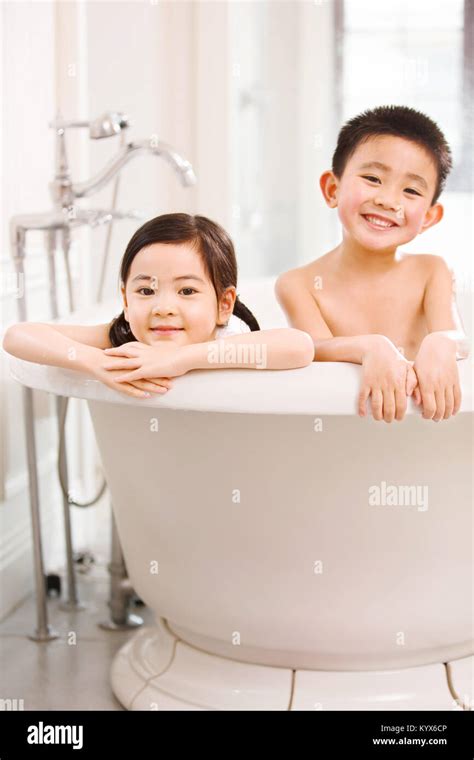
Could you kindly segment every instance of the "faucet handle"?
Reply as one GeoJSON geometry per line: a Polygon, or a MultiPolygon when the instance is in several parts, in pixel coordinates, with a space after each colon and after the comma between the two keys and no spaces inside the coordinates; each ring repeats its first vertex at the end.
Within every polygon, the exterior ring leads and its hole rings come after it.
{"type": "Polygon", "coordinates": [[[103,224],[108,224],[114,219],[129,219],[144,220],[145,214],[137,210],[124,211],[97,209],[82,209],[72,206],[67,211],[68,218],[71,223],[75,221],[80,224],[86,224],[93,228],[103,224]]]}
{"type": "Polygon", "coordinates": [[[92,139],[99,139],[120,134],[122,130],[129,128],[131,124],[130,120],[125,113],[116,111],[110,111],[105,113],[93,120],[65,120],[59,113],[54,121],[49,122],[49,127],[62,132],[67,129],[74,128],[89,128],[89,137],[92,139]]]}
{"type": "Polygon", "coordinates": [[[89,127],[90,122],[82,120],[66,120],[59,116],[52,121],[48,122],[48,126],[56,130],[63,130],[71,128],[82,128],[89,127]]]}

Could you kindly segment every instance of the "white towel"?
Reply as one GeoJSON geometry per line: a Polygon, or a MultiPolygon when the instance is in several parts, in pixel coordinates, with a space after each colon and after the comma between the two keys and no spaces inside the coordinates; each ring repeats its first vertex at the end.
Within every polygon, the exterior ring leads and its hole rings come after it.
{"type": "Polygon", "coordinates": [[[231,335],[242,334],[250,332],[249,326],[238,317],[236,315],[232,314],[229,320],[229,324],[216,328],[215,338],[216,340],[227,337],[231,335]]]}

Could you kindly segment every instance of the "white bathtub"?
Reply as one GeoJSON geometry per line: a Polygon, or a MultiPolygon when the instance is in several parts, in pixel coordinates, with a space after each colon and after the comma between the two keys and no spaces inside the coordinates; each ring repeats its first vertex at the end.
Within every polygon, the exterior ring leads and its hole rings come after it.
{"type": "MultiPolygon", "coordinates": [[[[74,372],[11,359],[12,374],[21,384],[88,400],[129,575],[136,592],[156,614],[157,626],[139,631],[115,657],[111,683],[120,702],[131,709],[453,709],[453,699],[469,700],[473,657],[472,360],[458,362],[464,398],[458,416],[438,424],[424,420],[411,400],[405,421],[389,424],[356,416],[360,367],[347,363],[323,363],[292,371],[216,370],[192,372],[176,380],[167,396],[138,402],[74,372]],[[370,503],[379,487],[379,504],[370,503]]],[[[238,291],[264,327],[286,324],[272,296],[272,279],[244,285],[238,291]]],[[[117,310],[107,305],[89,315],[91,323],[110,318],[117,310]]],[[[461,304],[466,322],[468,298],[461,304]]]]}

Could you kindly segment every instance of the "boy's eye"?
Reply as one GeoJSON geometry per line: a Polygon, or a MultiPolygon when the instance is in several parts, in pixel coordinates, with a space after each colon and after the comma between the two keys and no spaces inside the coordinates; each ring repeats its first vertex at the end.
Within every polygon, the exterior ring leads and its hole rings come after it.
{"type": "Polygon", "coordinates": [[[421,193],[412,188],[405,188],[405,192],[408,193],[413,194],[419,196],[421,196],[421,193]]]}
{"type": "Polygon", "coordinates": [[[380,182],[380,180],[376,177],[372,175],[363,175],[363,178],[368,180],[372,182],[380,182]]]}
{"type": "Polygon", "coordinates": [[[150,293],[154,294],[154,290],[146,287],[143,287],[137,290],[138,293],[141,293],[146,290],[150,293]]]}
{"type": "Polygon", "coordinates": [[[184,288],[182,288],[180,292],[181,292],[185,294],[186,295],[197,292],[194,288],[188,287],[184,288]],[[188,293],[184,293],[185,292],[183,291],[188,291],[188,293]]]}

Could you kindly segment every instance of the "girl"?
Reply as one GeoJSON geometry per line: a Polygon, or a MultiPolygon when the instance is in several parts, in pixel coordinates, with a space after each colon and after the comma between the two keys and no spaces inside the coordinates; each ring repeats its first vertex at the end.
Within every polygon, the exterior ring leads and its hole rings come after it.
{"type": "Polygon", "coordinates": [[[156,217],[139,228],[130,240],[122,260],[120,272],[123,312],[110,323],[92,326],[67,325],[24,322],[12,325],[6,332],[2,346],[9,353],[26,360],[85,372],[112,388],[137,398],[150,397],[150,393],[165,393],[172,385],[170,379],[194,369],[239,368],[291,369],[310,365],[314,356],[313,341],[307,333],[293,328],[284,328],[261,331],[256,319],[236,294],[237,266],[233,243],[223,228],[205,217],[174,213],[156,217]],[[229,326],[231,316],[237,327],[229,326]]]}

